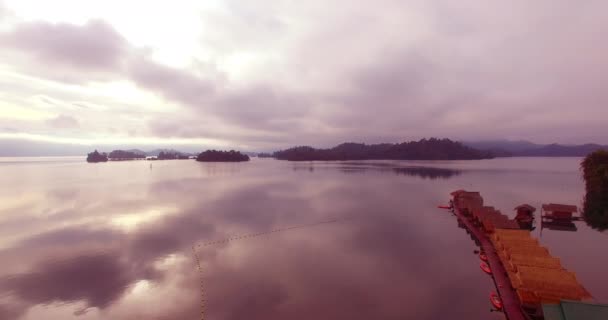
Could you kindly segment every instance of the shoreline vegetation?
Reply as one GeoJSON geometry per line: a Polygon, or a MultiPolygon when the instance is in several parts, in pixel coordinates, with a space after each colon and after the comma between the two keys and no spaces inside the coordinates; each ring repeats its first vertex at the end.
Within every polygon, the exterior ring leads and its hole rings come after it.
{"type": "Polygon", "coordinates": [[[489,159],[494,158],[493,153],[486,151],[482,151],[466,146],[462,143],[446,139],[431,138],[417,141],[413,141],[394,144],[386,143],[380,144],[344,143],[329,149],[318,149],[308,146],[301,146],[275,152],[272,157],[280,160],[297,161],[308,161],[321,160],[328,161],[351,160],[472,160],[489,159]]]}
{"type": "Polygon", "coordinates": [[[583,208],[583,214],[586,222],[593,228],[600,230],[604,230],[608,229],[608,150],[598,150],[588,155],[581,163],[581,168],[585,184],[586,191],[583,208]]]}

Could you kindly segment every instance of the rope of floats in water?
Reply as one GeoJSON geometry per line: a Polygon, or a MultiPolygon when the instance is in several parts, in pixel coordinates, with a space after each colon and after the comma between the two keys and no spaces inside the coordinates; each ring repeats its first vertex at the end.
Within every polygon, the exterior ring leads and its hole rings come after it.
{"type": "Polygon", "coordinates": [[[231,241],[248,239],[263,236],[268,235],[279,232],[283,232],[291,230],[311,227],[319,225],[337,222],[347,220],[352,218],[343,218],[341,219],[337,218],[328,220],[320,221],[313,223],[297,225],[289,227],[280,228],[274,229],[268,231],[256,233],[251,233],[234,236],[226,238],[220,240],[210,241],[204,242],[196,245],[196,247],[203,247],[221,244],[226,243],[231,241]]]}
{"type": "Polygon", "coordinates": [[[204,287],[205,289],[204,283],[203,270],[201,266],[200,259],[196,249],[194,245],[193,244],[192,248],[194,255],[195,260],[199,275],[200,283],[200,289],[201,295],[200,306],[201,310],[200,319],[204,320],[205,316],[206,304],[206,297],[204,287]]]}
{"type": "Polygon", "coordinates": [[[250,233],[231,237],[220,240],[203,242],[203,243],[193,245],[192,248],[200,280],[201,303],[200,308],[201,308],[200,319],[204,320],[205,316],[207,300],[206,299],[203,270],[198,252],[198,248],[227,243],[231,241],[249,239],[272,234],[274,233],[317,226],[319,225],[343,221],[348,220],[353,218],[335,218],[306,224],[302,224],[288,227],[273,229],[268,231],[256,233],[250,233]]]}

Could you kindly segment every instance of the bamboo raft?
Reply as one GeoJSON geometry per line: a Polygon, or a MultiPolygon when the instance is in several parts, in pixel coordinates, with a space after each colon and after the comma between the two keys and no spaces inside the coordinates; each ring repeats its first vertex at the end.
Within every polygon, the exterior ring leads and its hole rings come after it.
{"type": "Polygon", "coordinates": [[[452,210],[459,220],[459,224],[464,226],[476,240],[487,257],[487,261],[492,271],[492,276],[499,296],[502,301],[502,309],[507,319],[513,320],[526,319],[543,319],[541,304],[557,304],[563,300],[586,301],[592,300],[591,294],[578,282],[575,274],[562,267],[559,258],[552,257],[547,249],[541,246],[537,239],[533,238],[528,230],[521,230],[518,223],[492,207],[484,206],[483,199],[478,192],[468,192],[461,189],[452,193],[452,210]]]}

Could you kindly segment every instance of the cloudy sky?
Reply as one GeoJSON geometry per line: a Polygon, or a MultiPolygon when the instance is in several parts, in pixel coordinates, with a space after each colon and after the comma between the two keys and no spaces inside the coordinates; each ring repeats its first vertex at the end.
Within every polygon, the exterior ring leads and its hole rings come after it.
{"type": "Polygon", "coordinates": [[[604,38],[608,31],[608,2],[600,0],[476,1],[419,0],[249,1],[224,0],[151,2],[115,0],[96,1],[60,0],[50,1],[0,0],[0,140],[87,145],[173,145],[179,148],[232,147],[247,150],[268,150],[302,144],[329,146],[343,141],[376,142],[395,142],[433,136],[463,140],[526,139],[542,143],[608,143],[608,43],[604,38]]]}

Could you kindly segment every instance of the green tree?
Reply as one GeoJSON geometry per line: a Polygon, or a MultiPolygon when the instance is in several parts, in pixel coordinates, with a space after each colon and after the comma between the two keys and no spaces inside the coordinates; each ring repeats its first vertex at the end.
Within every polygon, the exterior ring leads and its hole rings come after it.
{"type": "Polygon", "coordinates": [[[581,168],[585,182],[586,191],[584,205],[584,216],[587,223],[592,227],[600,230],[604,230],[608,229],[608,150],[599,150],[588,155],[581,163],[581,168]]]}

